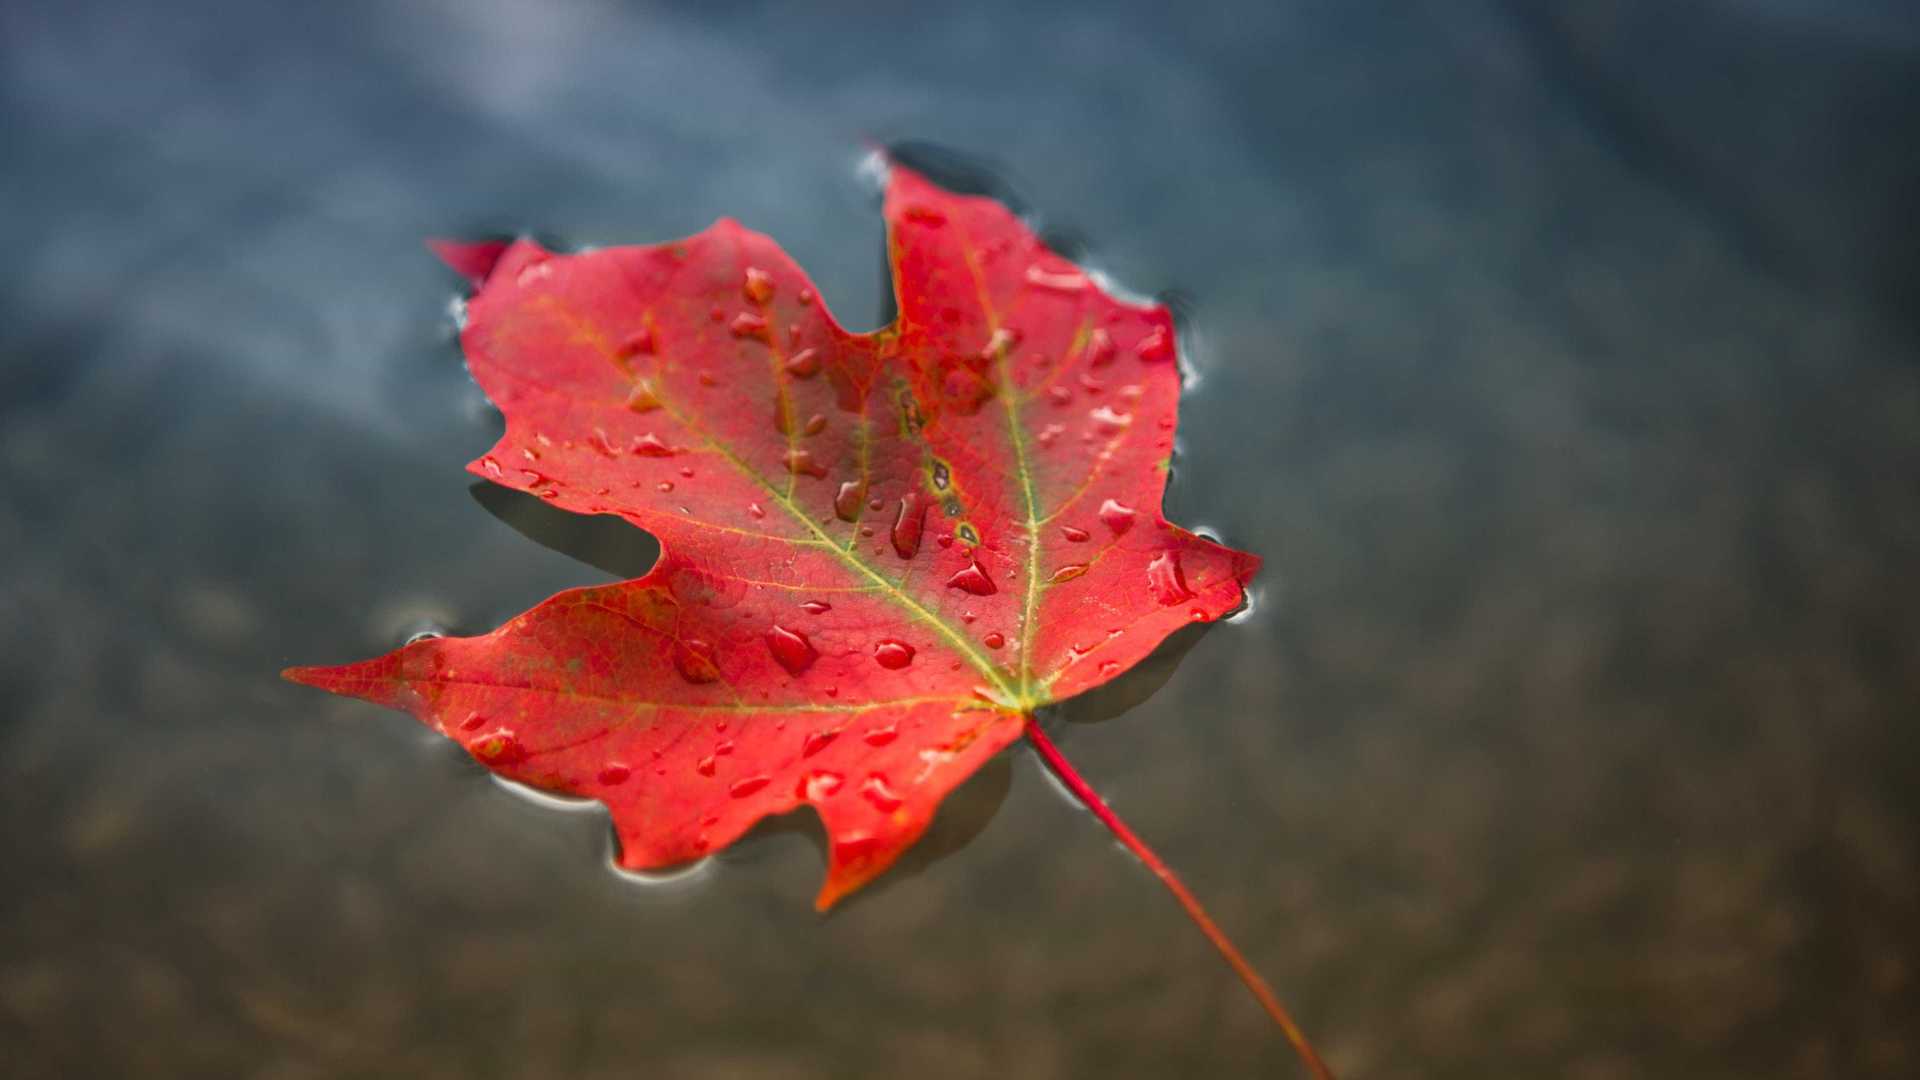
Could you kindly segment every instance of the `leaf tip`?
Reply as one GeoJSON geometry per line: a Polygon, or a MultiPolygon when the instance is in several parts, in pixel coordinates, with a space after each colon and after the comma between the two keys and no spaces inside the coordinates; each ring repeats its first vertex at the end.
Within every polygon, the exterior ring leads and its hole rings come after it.
{"type": "Polygon", "coordinates": [[[1236,550],[1235,567],[1236,579],[1243,588],[1249,585],[1258,574],[1263,566],[1263,560],[1260,555],[1250,552],[1236,550]]]}
{"type": "Polygon", "coordinates": [[[425,241],[426,247],[447,266],[466,279],[477,289],[482,285],[510,246],[506,241],[494,240],[470,242],[439,238],[430,238],[425,241]]]}

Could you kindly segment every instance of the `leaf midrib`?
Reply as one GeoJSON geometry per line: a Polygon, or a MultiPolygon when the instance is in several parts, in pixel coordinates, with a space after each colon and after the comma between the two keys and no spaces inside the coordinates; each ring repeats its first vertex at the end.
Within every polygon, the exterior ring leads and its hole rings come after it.
{"type": "Polygon", "coordinates": [[[822,548],[878,586],[878,591],[948,639],[1012,706],[1028,710],[1023,694],[1016,693],[964,635],[851,552],[840,547],[814,522],[813,518],[703,426],[694,422],[656,388],[655,397],[663,409],[686,429],[698,435],[712,451],[724,458],[744,476],[764,489],[772,500],[812,534],[822,548]]]}

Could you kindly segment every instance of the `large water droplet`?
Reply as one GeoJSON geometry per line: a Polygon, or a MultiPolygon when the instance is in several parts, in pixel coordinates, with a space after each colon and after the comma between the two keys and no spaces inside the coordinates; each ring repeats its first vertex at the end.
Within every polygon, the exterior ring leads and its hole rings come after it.
{"type": "Polygon", "coordinates": [[[840,732],[836,730],[824,730],[809,734],[803,742],[802,749],[802,757],[810,757],[817,753],[835,740],[840,732]]]}
{"type": "Polygon", "coordinates": [[[984,637],[983,640],[987,647],[991,649],[998,649],[1004,646],[1005,642],[1004,635],[997,631],[987,633],[984,637]]]}
{"type": "Polygon", "coordinates": [[[987,343],[982,349],[981,359],[991,361],[1017,346],[1022,338],[1022,332],[1012,327],[1002,327],[993,331],[987,343]]]}
{"type": "Polygon", "coordinates": [[[845,521],[852,522],[858,520],[862,503],[866,494],[866,485],[864,481],[845,481],[839,487],[834,500],[835,515],[845,521]]]}
{"type": "Polygon", "coordinates": [[[729,787],[729,795],[734,798],[743,798],[751,795],[766,787],[771,782],[771,777],[766,775],[758,775],[734,781],[729,787]]]}
{"type": "Polygon", "coordinates": [[[1174,346],[1172,337],[1164,327],[1155,327],[1136,345],[1136,351],[1142,360],[1148,362],[1158,362],[1170,359],[1174,353],[1174,346]]]}
{"type": "Polygon", "coordinates": [[[526,753],[515,733],[511,729],[502,728],[479,735],[467,747],[474,757],[490,765],[508,764],[523,759],[526,753]]]}
{"type": "Polygon", "coordinates": [[[819,372],[821,364],[818,349],[807,347],[787,358],[783,366],[787,374],[796,378],[803,379],[811,378],[819,372]]]}
{"type": "Polygon", "coordinates": [[[1187,585],[1181,565],[1179,553],[1174,550],[1164,550],[1155,555],[1148,564],[1146,574],[1150,590],[1162,605],[1171,605],[1191,599],[1194,595],[1187,585]]]}
{"type": "Polygon", "coordinates": [[[862,785],[861,792],[875,808],[883,812],[890,812],[900,807],[904,801],[902,797],[890,787],[883,776],[876,774],[868,777],[862,785]]]}
{"type": "Polygon", "coordinates": [[[775,289],[773,278],[766,271],[751,266],[745,270],[742,294],[751,302],[764,304],[773,296],[775,289]]]}
{"type": "Polygon", "coordinates": [[[668,457],[674,454],[674,449],[657,435],[650,432],[634,438],[631,447],[631,453],[639,456],[652,457],[668,457]]]}
{"type": "Polygon", "coordinates": [[[826,469],[816,461],[810,451],[799,448],[788,451],[785,457],[785,463],[788,471],[796,475],[803,475],[819,478],[826,476],[826,469]]]}
{"type": "Polygon", "coordinates": [[[1116,535],[1124,533],[1132,527],[1136,514],[1134,509],[1114,499],[1109,498],[1103,502],[1098,512],[1099,519],[1116,535]]]}
{"type": "Polygon", "coordinates": [[[922,537],[925,515],[929,500],[917,491],[901,498],[891,533],[892,546],[900,557],[910,559],[917,553],[922,537]]]}
{"type": "Polygon", "coordinates": [[[797,676],[806,670],[817,657],[817,653],[805,634],[780,626],[776,624],[766,635],[765,639],[771,652],[779,663],[791,674],[797,676]]]}
{"type": "Polygon", "coordinates": [[[802,777],[796,789],[796,796],[811,802],[821,801],[835,794],[843,785],[843,779],[839,774],[822,770],[815,770],[802,777]]]}
{"type": "Polygon", "coordinates": [[[654,352],[654,340],[651,330],[644,327],[635,331],[622,340],[617,350],[622,359],[640,354],[654,352]]]}
{"type": "Polygon", "coordinates": [[[651,380],[643,378],[635,381],[630,389],[626,403],[627,408],[636,413],[645,413],[661,408],[661,403],[651,380]]]}
{"type": "Polygon", "coordinates": [[[1038,288],[1065,293],[1078,293],[1086,288],[1088,280],[1084,275],[1077,272],[1051,273],[1036,264],[1028,267],[1025,274],[1026,281],[1038,288]]]}
{"type": "Polygon", "coordinates": [[[1108,435],[1118,434],[1130,426],[1132,419],[1130,414],[1118,412],[1106,406],[1100,406],[1090,411],[1089,417],[1097,429],[1108,435]]]}
{"type": "Polygon", "coordinates": [[[970,564],[951,576],[946,583],[948,587],[960,589],[974,595],[991,595],[997,592],[997,588],[976,557],[970,564]]]}
{"type": "Polygon", "coordinates": [[[1089,335],[1086,345],[1086,355],[1089,366],[1097,368],[1106,365],[1113,360],[1117,350],[1108,333],[1103,328],[1095,328],[1089,335]]]}
{"type": "Polygon", "coordinates": [[[914,647],[905,643],[891,638],[877,643],[874,648],[875,659],[882,667],[892,670],[902,669],[911,664],[915,654],[914,647]]]}
{"type": "Polygon", "coordinates": [[[716,681],[720,675],[713,646],[706,641],[689,638],[675,642],[675,665],[680,675],[690,683],[703,684],[716,681]]]}

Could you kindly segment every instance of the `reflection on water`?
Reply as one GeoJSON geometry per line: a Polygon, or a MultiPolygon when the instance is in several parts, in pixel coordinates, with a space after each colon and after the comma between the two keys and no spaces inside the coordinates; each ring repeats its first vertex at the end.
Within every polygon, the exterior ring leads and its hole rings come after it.
{"type": "Polygon", "coordinates": [[[732,215],[782,241],[852,326],[884,322],[879,220],[855,167],[870,145],[895,143],[1016,196],[1055,244],[1145,294],[1177,294],[1193,367],[1168,515],[1266,557],[1261,599],[1235,623],[1184,634],[1140,670],[1047,718],[1079,766],[1206,900],[1348,1076],[1906,1076],[1914,1070],[1920,877],[1915,845],[1920,579],[1898,572],[1920,545],[1920,374],[1912,332],[1912,131],[1919,36],[1900,5],[1752,5],[1260,5],[1194,14],[1159,5],[965,6],[831,23],[808,5],[668,11],[601,4],[356,4],[298,13],[231,3],[207,19],[126,4],[13,5],[0,12],[1,210],[10,256],[0,267],[0,746],[0,1051],[20,1075],[1285,1076],[1291,1055],[1162,892],[1017,751],[959,790],[906,862],[828,919],[814,916],[818,831],[791,815],[662,889],[612,874],[605,815],[535,809],[408,719],[278,684],[283,664],[371,655],[418,631],[484,631],[560,589],[650,566],[651,540],[476,487],[461,470],[498,431],[458,360],[445,307],[457,283],[420,248],[423,237],[552,232],[555,244],[658,241],[732,215]]]}

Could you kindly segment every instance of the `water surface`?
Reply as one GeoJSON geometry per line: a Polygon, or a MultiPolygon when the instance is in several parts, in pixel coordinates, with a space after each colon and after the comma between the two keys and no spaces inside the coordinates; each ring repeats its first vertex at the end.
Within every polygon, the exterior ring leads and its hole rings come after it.
{"type": "Polygon", "coordinates": [[[677,882],[640,884],[611,873],[602,818],[526,803],[406,718],[279,683],[280,666],[369,656],[426,627],[479,632],[554,592],[646,561],[644,552],[533,544],[462,473],[498,423],[461,370],[447,310],[457,284],[421,250],[423,235],[532,231],[563,245],[665,240],[729,214],[778,238],[856,326],[880,321],[880,219],[857,165],[871,143],[910,139],[983,161],[1050,233],[1136,292],[1179,295],[1195,367],[1169,512],[1268,560],[1257,610],[1194,641],[1150,696],[1065,709],[1064,750],[1208,902],[1347,1076],[1902,1077],[1920,1066],[1920,761],[1912,724],[1920,694],[1920,396],[1913,235],[1918,31],[1900,3],[1699,5],[1263,4],[1176,14],[1168,5],[958,5],[908,16],[885,4],[827,19],[803,5],[419,4],[11,4],[0,18],[0,225],[0,857],[0,1052],[18,1076],[1054,1077],[1286,1075],[1290,1053],[1160,888],[1016,749],[960,792],[915,863],[825,920],[808,906],[822,867],[807,829],[773,830],[677,882]]]}

